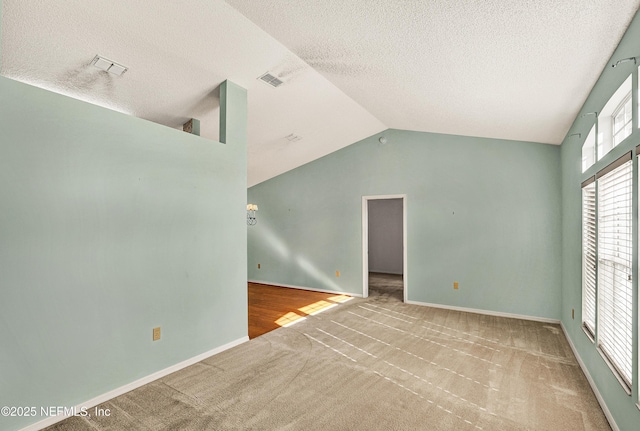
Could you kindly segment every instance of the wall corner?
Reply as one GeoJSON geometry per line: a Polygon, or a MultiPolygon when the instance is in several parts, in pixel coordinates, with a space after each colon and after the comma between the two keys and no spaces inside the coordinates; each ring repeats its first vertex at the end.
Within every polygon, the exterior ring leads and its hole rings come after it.
{"type": "Polygon", "coordinates": [[[226,79],[220,86],[220,132],[219,139],[221,143],[247,145],[247,90],[226,79]]]}

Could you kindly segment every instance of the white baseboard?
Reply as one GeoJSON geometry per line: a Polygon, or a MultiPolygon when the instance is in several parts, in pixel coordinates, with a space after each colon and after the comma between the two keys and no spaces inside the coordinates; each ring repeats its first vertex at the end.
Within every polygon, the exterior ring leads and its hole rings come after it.
{"type": "MultiPolygon", "coordinates": [[[[116,397],[166,376],[215,355],[250,340],[246,336],[186,360],[125,385],[89,400],[76,406],[76,411],[80,412],[82,407],[89,409],[116,397]]],[[[64,415],[52,416],[21,429],[20,431],[37,431],[52,425],[65,419],[70,416],[64,415]]]]}
{"type": "Polygon", "coordinates": [[[555,319],[539,317],[494,311],[462,307],[422,302],[406,300],[407,305],[408,304],[432,307],[437,308],[480,314],[493,316],[510,318],[556,324],[560,323],[560,319],[555,319]]]}
{"type": "Polygon", "coordinates": [[[579,364],[589,383],[613,431],[620,431],[620,430],[606,404],[599,391],[586,366],[582,360],[572,340],[569,336],[563,323],[561,322],[560,324],[564,334],[578,363],[579,364]]]}
{"type": "Polygon", "coordinates": [[[308,287],[304,287],[273,282],[268,281],[252,280],[248,280],[249,283],[271,285],[279,287],[289,288],[303,290],[325,293],[340,295],[340,294],[344,295],[348,295],[354,297],[362,297],[362,293],[356,293],[336,291],[327,290],[308,287]]]}

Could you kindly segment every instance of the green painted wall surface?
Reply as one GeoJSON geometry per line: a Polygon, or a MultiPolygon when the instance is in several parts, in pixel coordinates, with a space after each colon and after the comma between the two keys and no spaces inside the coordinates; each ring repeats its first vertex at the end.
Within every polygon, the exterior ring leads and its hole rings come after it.
{"type": "MultiPolygon", "coordinates": [[[[635,324],[634,331],[633,391],[631,396],[627,395],[595,347],[581,328],[582,316],[581,310],[582,296],[581,182],[640,143],[640,137],[637,127],[637,66],[632,62],[624,63],[614,69],[610,65],[621,59],[636,56],[640,53],[640,18],[637,14],[615,52],[605,66],[602,74],[588,97],[561,147],[562,179],[563,246],[562,299],[562,323],[570,337],[621,431],[638,431],[640,427],[640,412],[636,405],[638,398],[638,300],[638,258],[637,245],[634,250],[634,320],[635,324]],[[581,170],[581,158],[582,144],[594,121],[593,115],[582,117],[583,113],[600,111],[629,74],[633,74],[634,91],[632,92],[633,98],[634,123],[633,134],[583,174],[581,170]],[[582,133],[581,139],[568,136],[575,133],[582,133]],[[575,320],[571,315],[571,309],[575,309],[575,320]]],[[[637,186],[638,176],[637,161],[634,157],[635,180],[634,189],[634,224],[637,228],[637,186]]]]}
{"type": "Polygon", "coordinates": [[[2,0],[0,0],[0,71],[2,67],[2,22],[2,14],[3,4],[2,0]]]}
{"type": "Polygon", "coordinates": [[[407,194],[408,300],[559,319],[561,269],[560,150],[557,146],[395,130],[383,132],[389,142],[385,145],[380,144],[376,135],[249,189],[248,201],[259,205],[258,225],[248,228],[248,279],[319,289],[362,294],[362,236],[361,199],[365,195],[407,194]],[[453,290],[453,281],[460,282],[460,290],[453,290]],[[336,270],[342,271],[339,279],[335,275],[336,270]]]}
{"type": "MultiPolygon", "coordinates": [[[[72,406],[247,335],[246,256],[246,145],[240,141],[225,145],[9,80],[0,77],[0,344],[0,406],[72,406]],[[162,327],[162,340],[152,343],[152,327],[162,327]]],[[[44,418],[0,418],[1,430],[16,430],[44,418]]]]}
{"type": "Polygon", "coordinates": [[[247,94],[247,90],[230,81],[224,81],[220,86],[220,105],[226,108],[220,110],[220,124],[219,139],[221,143],[247,142],[247,126],[246,128],[248,105],[247,94]],[[244,127],[238,127],[239,124],[244,124],[244,127]]]}

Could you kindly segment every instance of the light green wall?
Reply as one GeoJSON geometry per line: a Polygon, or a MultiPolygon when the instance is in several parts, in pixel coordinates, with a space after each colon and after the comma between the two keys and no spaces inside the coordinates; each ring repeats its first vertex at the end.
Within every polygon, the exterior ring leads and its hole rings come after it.
{"type": "MultiPolygon", "coordinates": [[[[640,55],[640,16],[636,15],[614,54],[606,65],[598,81],[591,92],[562,145],[561,153],[562,167],[563,252],[562,297],[562,321],[570,337],[621,431],[637,431],[640,427],[640,412],[635,404],[638,400],[638,309],[638,260],[637,243],[634,249],[634,323],[634,351],[633,372],[634,380],[632,396],[628,396],[616,379],[603,359],[581,328],[582,271],[581,266],[581,182],[640,143],[640,135],[637,128],[637,66],[630,62],[624,63],[615,68],[610,67],[616,60],[640,55]],[[594,116],[581,117],[586,112],[600,111],[619,86],[633,72],[633,92],[634,128],[632,136],[623,142],[584,174],[581,173],[581,146],[594,121],[594,116]],[[582,133],[581,139],[568,136],[575,133],[582,133]],[[575,309],[575,320],[571,315],[571,309],[575,309]]],[[[634,157],[634,237],[637,238],[637,180],[638,176],[637,161],[634,157]]]]}
{"type": "Polygon", "coordinates": [[[0,0],[0,71],[2,68],[2,22],[3,24],[2,18],[2,14],[3,4],[2,0],[0,0]]]}
{"type": "MultiPolygon", "coordinates": [[[[0,406],[72,406],[247,335],[246,256],[246,142],[234,141],[225,145],[25,85],[0,77],[0,310],[0,406]],[[162,326],[162,340],[152,343],[152,327],[162,326]]],[[[44,418],[0,418],[1,430],[16,430],[44,418]]],[[[246,116],[238,122],[246,127],[246,116]]]]}
{"type": "Polygon", "coordinates": [[[385,145],[380,144],[376,135],[249,189],[248,201],[259,205],[257,225],[249,228],[248,245],[249,279],[319,289],[362,294],[362,237],[361,200],[363,195],[407,194],[408,300],[558,319],[560,315],[561,245],[560,222],[560,151],[558,146],[395,130],[383,132],[389,142],[385,145]],[[453,281],[460,282],[460,290],[453,291],[453,281]],[[335,276],[335,270],[341,270],[340,279],[335,276]]]}
{"type": "Polygon", "coordinates": [[[245,89],[230,81],[225,81],[220,86],[220,105],[225,108],[220,110],[220,124],[219,139],[221,143],[247,142],[247,126],[246,128],[248,106],[247,93],[245,89]],[[244,127],[238,127],[238,124],[244,124],[244,127]]]}

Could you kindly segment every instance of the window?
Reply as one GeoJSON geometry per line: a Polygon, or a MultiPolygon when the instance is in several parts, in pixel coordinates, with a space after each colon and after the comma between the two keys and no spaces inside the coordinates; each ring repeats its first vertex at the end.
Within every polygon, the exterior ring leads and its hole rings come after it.
{"type": "Polygon", "coordinates": [[[582,194],[583,215],[582,220],[582,230],[583,234],[582,243],[583,251],[582,268],[583,272],[582,285],[582,322],[584,327],[588,332],[592,338],[595,338],[596,296],[596,190],[595,177],[593,177],[583,183],[582,194]]]}
{"type": "Polygon", "coordinates": [[[628,154],[597,174],[597,209],[598,213],[597,234],[597,266],[597,338],[599,347],[630,389],[632,378],[632,279],[632,170],[631,153],[628,154]]]}
{"type": "Polygon", "coordinates": [[[631,135],[632,121],[632,109],[631,94],[628,94],[621,104],[612,115],[613,121],[613,146],[615,147],[627,137],[631,135]]]}
{"type": "Polygon", "coordinates": [[[618,145],[627,137],[632,133],[632,112],[631,103],[632,79],[630,75],[612,96],[602,110],[597,116],[598,131],[597,142],[597,159],[599,160],[613,148],[618,145]]]}
{"type": "Polygon", "coordinates": [[[584,172],[595,163],[596,159],[595,134],[595,124],[591,129],[583,145],[582,150],[582,172],[584,172]]]}

